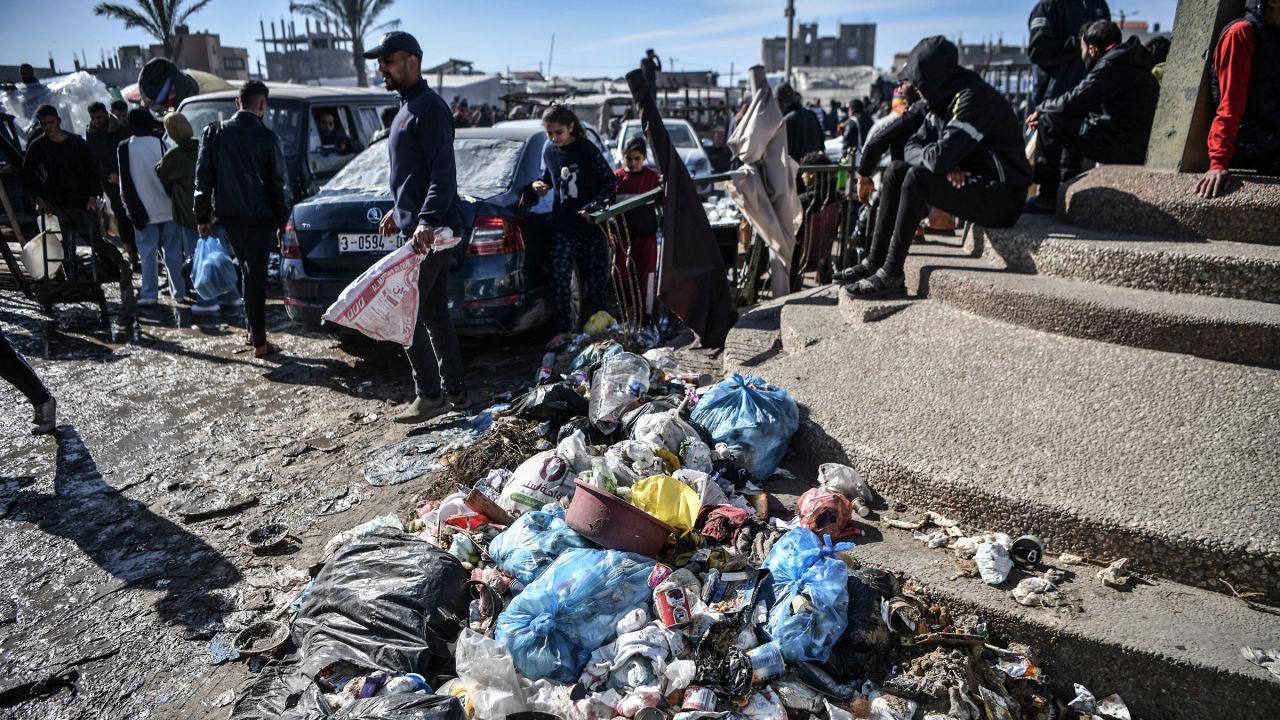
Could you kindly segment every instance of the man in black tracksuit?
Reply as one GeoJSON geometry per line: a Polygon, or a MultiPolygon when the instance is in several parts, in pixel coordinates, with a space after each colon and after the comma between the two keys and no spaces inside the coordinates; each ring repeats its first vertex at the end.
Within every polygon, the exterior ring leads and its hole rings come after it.
{"type": "Polygon", "coordinates": [[[197,160],[194,204],[197,226],[201,237],[209,237],[215,220],[223,229],[245,271],[243,296],[251,343],[258,358],[277,352],[279,348],[267,341],[265,327],[265,305],[269,254],[275,246],[277,234],[287,222],[290,212],[287,176],[279,138],[263,121],[268,99],[268,87],[260,81],[250,80],[241,87],[237,101],[238,112],[226,122],[210,124],[204,131],[197,160]]]}
{"type": "Polygon", "coordinates": [[[1106,0],[1039,0],[1028,19],[1029,31],[1028,53],[1031,61],[1043,74],[1036,88],[1035,105],[1063,94],[1072,89],[1086,74],[1086,69],[1080,58],[1079,37],[1085,25],[1098,20],[1110,20],[1111,14],[1106,0]]]}
{"type": "Polygon", "coordinates": [[[1038,194],[1027,203],[1028,212],[1053,213],[1060,183],[1071,178],[1083,158],[1110,164],[1140,164],[1144,161],[1159,94],[1159,83],[1151,72],[1155,62],[1135,36],[1122,43],[1120,29],[1109,21],[1098,21],[1086,27],[1081,39],[1082,56],[1089,71],[1083,80],[1070,91],[1046,101],[1027,120],[1028,125],[1036,129],[1039,152],[1043,159],[1034,167],[1038,194]]]}
{"type": "Polygon", "coordinates": [[[905,293],[904,262],[916,230],[931,206],[988,227],[1009,227],[1019,219],[1032,175],[1024,154],[1020,124],[1007,100],[973,71],[960,67],[957,47],[940,35],[922,40],[912,51],[905,72],[932,110],[916,134],[907,142],[905,162],[893,162],[882,176],[879,211],[869,256],[850,273],[861,280],[845,289],[854,298],[866,298],[905,293]]]}
{"type": "Polygon", "coordinates": [[[811,152],[824,150],[825,138],[821,124],[816,115],[803,107],[800,95],[786,82],[779,84],[776,93],[777,100],[784,115],[788,145],[788,154],[798,163],[802,157],[811,152]]]}
{"type": "Polygon", "coordinates": [[[128,129],[111,115],[103,103],[95,102],[88,106],[90,121],[85,138],[98,160],[104,189],[116,219],[119,236],[134,264],[138,261],[134,235],[134,225],[127,219],[124,203],[119,190],[118,146],[130,137],[128,129]]]}

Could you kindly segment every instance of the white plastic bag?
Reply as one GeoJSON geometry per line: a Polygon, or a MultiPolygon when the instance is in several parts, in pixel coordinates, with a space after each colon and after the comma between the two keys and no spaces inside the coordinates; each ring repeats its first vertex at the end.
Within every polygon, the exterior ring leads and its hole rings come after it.
{"type": "MultiPolygon", "coordinates": [[[[375,339],[398,343],[406,347],[412,344],[418,309],[418,284],[420,265],[425,257],[415,252],[411,243],[407,243],[397,250],[383,257],[344,289],[337,300],[326,311],[323,317],[327,321],[357,330],[375,339]]],[[[442,251],[457,244],[451,231],[438,228],[435,252],[442,251]]]]}
{"type": "Polygon", "coordinates": [[[24,244],[21,250],[22,263],[29,277],[35,281],[40,281],[56,275],[65,257],[59,221],[55,215],[45,214],[43,218],[44,231],[38,234],[24,244]]]}
{"type": "Polygon", "coordinates": [[[502,720],[510,714],[524,712],[527,708],[520,682],[510,652],[503,644],[466,628],[456,643],[456,665],[458,676],[470,689],[468,697],[474,705],[477,720],[502,720]]]}

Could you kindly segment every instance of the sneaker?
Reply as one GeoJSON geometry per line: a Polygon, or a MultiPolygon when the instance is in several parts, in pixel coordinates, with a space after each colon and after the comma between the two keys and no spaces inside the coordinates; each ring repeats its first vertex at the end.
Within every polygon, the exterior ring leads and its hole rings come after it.
{"type": "Polygon", "coordinates": [[[1052,215],[1055,211],[1055,203],[1052,198],[1040,195],[1036,195],[1025,202],[1024,209],[1025,213],[1041,215],[1052,215]]]}
{"type": "Polygon", "coordinates": [[[193,314],[215,314],[220,312],[220,308],[218,304],[214,303],[209,303],[197,302],[190,307],[193,314]]]}
{"type": "Polygon", "coordinates": [[[393,417],[394,422],[406,424],[416,424],[425,422],[431,419],[449,412],[453,409],[446,395],[442,393],[439,397],[433,399],[421,396],[417,396],[407,410],[393,417]]]}
{"type": "Polygon", "coordinates": [[[34,412],[32,434],[35,435],[52,433],[56,426],[56,400],[51,396],[47,401],[35,407],[34,412]]]}
{"type": "Polygon", "coordinates": [[[144,298],[136,300],[136,305],[140,307],[153,307],[158,305],[159,303],[158,299],[150,298],[144,298]]]}
{"type": "Polygon", "coordinates": [[[451,411],[457,411],[462,412],[471,409],[473,403],[467,391],[464,390],[456,394],[451,393],[447,395],[448,401],[451,411]]]}

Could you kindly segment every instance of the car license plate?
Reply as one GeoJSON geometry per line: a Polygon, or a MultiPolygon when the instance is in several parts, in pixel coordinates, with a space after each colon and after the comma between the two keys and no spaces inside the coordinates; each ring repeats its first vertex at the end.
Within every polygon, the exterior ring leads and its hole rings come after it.
{"type": "Polygon", "coordinates": [[[338,235],[338,254],[386,254],[398,249],[401,243],[399,235],[381,235],[377,233],[359,234],[348,234],[344,233],[338,235]]]}

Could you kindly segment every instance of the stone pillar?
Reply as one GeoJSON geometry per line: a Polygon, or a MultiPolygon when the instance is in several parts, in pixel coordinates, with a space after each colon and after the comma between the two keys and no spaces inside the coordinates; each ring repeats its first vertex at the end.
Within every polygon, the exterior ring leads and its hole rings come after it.
{"type": "Polygon", "coordinates": [[[1171,46],[1162,83],[1161,92],[1147,153],[1146,166],[1155,169],[1202,173],[1208,166],[1206,139],[1214,112],[1206,52],[1211,52],[1222,29],[1228,22],[1244,15],[1244,0],[1178,0],[1171,46]]]}

